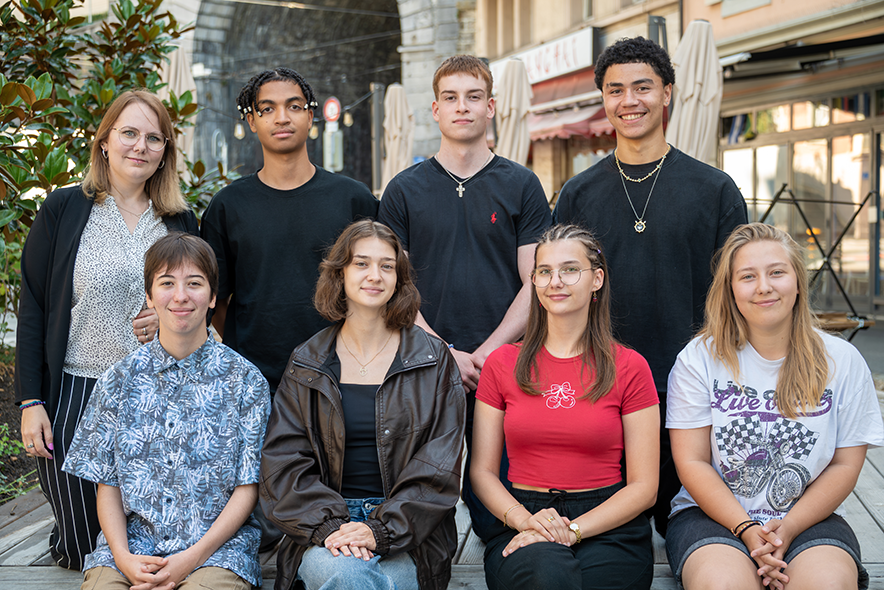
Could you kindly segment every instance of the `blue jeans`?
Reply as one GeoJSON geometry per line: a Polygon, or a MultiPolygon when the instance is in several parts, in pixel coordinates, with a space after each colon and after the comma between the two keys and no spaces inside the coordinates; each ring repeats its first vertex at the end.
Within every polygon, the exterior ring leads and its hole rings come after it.
{"type": "MultiPolygon", "coordinates": [[[[376,555],[369,561],[341,554],[336,557],[325,547],[313,546],[304,553],[298,572],[298,579],[302,581],[307,590],[418,590],[417,573],[416,565],[408,553],[383,556],[376,555]]],[[[352,522],[362,522],[385,500],[381,498],[367,498],[365,499],[346,499],[346,501],[352,522]]]]}

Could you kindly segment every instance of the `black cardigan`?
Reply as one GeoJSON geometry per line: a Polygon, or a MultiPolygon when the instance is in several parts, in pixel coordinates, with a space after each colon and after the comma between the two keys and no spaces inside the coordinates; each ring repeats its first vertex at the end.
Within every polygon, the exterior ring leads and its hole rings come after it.
{"type": "MultiPolygon", "coordinates": [[[[59,402],[63,365],[69,337],[74,268],[81,235],[90,215],[93,201],[77,186],[56,190],[46,198],[31,227],[22,253],[21,268],[21,287],[15,357],[14,391],[16,404],[29,399],[39,399],[46,402],[49,415],[54,415],[59,402]]],[[[189,211],[165,217],[163,220],[169,231],[183,231],[199,236],[197,221],[193,211],[189,211]]]]}

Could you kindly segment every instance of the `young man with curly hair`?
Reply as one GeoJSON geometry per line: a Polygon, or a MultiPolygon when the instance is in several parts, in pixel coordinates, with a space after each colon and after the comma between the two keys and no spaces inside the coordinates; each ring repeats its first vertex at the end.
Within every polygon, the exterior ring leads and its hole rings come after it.
{"type": "Polygon", "coordinates": [[[329,324],[313,308],[312,297],[324,250],[332,245],[341,231],[354,220],[376,216],[378,203],[365,184],[327,171],[309,162],[306,144],[317,102],[312,88],[300,74],[288,68],[280,67],[257,74],[243,87],[237,99],[238,110],[262,145],[264,164],[257,173],[240,178],[214,196],[202,218],[201,235],[215,250],[220,268],[220,285],[213,323],[226,344],[258,366],[269,382],[271,393],[275,392],[293,348],[329,324]]]}
{"type": "MultiPolygon", "coordinates": [[[[617,147],[613,154],[568,181],[562,189],[554,214],[554,222],[578,223],[592,230],[601,242],[608,257],[612,294],[612,318],[618,340],[638,351],[650,364],[661,403],[661,420],[665,420],[667,379],[678,353],[702,324],[706,294],[711,282],[711,258],[736,226],[747,222],[747,208],[740,192],[728,175],[685,154],[666,142],[663,123],[664,111],[669,104],[676,75],[665,50],[652,41],[639,37],[620,40],[605,50],[596,62],[595,81],[602,93],[606,115],[616,131],[617,147]]],[[[657,504],[647,516],[654,516],[656,529],[665,536],[670,501],[681,487],[672,460],[667,429],[661,427],[661,470],[657,504]]]]}

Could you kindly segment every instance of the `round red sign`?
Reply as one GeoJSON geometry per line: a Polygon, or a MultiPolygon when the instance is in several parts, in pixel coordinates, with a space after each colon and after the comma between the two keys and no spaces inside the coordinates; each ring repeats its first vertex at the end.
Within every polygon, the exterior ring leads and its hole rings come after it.
{"type": "Polygon", "coordinates": [[[338,120],[341,114],[341,103],[336,97],[332,96],[326,100],[323,106],[323,115],[326,122],[334,122],[338,120]]]}

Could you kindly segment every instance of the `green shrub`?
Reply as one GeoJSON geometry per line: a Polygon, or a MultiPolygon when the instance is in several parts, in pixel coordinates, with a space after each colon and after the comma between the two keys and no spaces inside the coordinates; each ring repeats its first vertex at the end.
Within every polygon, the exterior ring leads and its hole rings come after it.
{"type": "MultiPolygon", "coordinates": [[[[70,17],[72,7],[83,5],[83,0],[12,0],[0,6],[0,314],[18,309],[21,249],[40,202],[53,189],[81,180],[88,164],[91,141],[104,114],[116,96],[127,89],[142,88],[155,92],[164,86],[158,70],[175,48],[174,42],[191,28],[181,26],[170,13],[160,11],[161,0],[117,0],[112,7],[113,17],[89,26],[82,17],[70,17]]],[[[186,162],[188,172],[182,180],[182,191],[199,216],[214,193],[236,176],[219,169],[210,171],[200,162],[186,162]]],[[[173,93],[165,103],[178,133],[192,126],[198,107],[189,91],[177,96],[173,93]]],[[[0,322],[0,337],[8,330],[4,318],[0,322]]]]}

